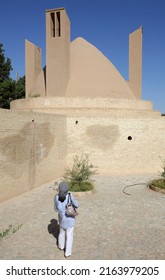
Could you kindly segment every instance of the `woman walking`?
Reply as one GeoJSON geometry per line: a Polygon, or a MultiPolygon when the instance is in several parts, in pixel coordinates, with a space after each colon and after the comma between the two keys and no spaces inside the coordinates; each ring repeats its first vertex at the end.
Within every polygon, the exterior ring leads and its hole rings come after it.
{"type": "Polygon", "coordinates": [[[65,256],[66,258],[70,256],[72,252],[73,236],[75,221],[75,217],[73,216],[68,216],[66,213],[66,205],[68,204],[69,196],[70,195],[72,202],[76,209],[79,206],[73,195],[68,193],[68,189],[69,187],[67,183],[62,181],[59,185],[59,192],[56,196],[55,194],[54,202],[55,210],[59,211],[58,212],[58,217],[59,221],[60,231],[58,238],[58,245],[59,249],[64,250],[65,250],[65,256]]]}

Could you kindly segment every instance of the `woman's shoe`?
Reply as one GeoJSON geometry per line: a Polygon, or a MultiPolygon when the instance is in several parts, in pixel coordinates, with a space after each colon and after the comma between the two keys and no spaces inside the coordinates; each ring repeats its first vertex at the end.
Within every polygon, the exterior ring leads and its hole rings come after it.
{"type": "Polygon", "coordinates": [[[72,256],[70,255],[66,256],[65,254],[65,258],[68,258],[72,256]]]}

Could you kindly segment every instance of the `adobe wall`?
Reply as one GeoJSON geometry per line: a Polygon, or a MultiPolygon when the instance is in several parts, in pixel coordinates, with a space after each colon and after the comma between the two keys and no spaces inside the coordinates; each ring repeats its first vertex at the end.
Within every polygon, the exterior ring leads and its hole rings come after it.
{"type": "Polygon", "coordinates": [[[11,105],[11,110],[15,111],[24,110],[32,110],[36,112],[43,112],[53,114],[59,114],[79,116],[105,116],[114,118],[152,118],[160,118],[160,112],[153,110],[152,102],[148,101],[139,100],[121,99],[105,98],[97,97],[93,98],[73,97],[66,98],[64,97],[48,97],[46,98],[38,97],[36,98],[29,98],[16,100],[11,102],[10,107],[11,105]]]}
{"type": "Polygon", "coordinates": [[[33,108],[34,111],[58,114],[67,114],[67,161],[69,165],[72,163],[73,155],[80,154],[82,150],[89,154],[93,151],[92,159],[98,165],[100,174],[121,173],[139,173],[143,172],[156,173],[160,170],[161,166],[160,156],[165,159],[165,145],[164,141],[165,133],[165,119],[161,117],[160,112],[153,110],[152,102],[139,100],[127,100],[107,98],[84,98],[79,97],[75,98],[36,98],[23,100],[13,101],[11,108],[13,110],[28,110],[33,108]],[[133,140],[127,140],[130,135],[133,140]]]}
{"type": "Polygon", "coordinates": [[[26,85],[25,83],[26,89],[26,97],[29,97],[34,94],[41,94],[41,92],[44,92],[44,87],[43,85],[41,90],[40,88],[42,83],[42,79],[40,77],[40,84],[36,83],[38,84],[36,85],[35,84],[37,80],[38,76],[41,73],[39,72],[43,73],[42,68],[42,49],[36,46],[32,43],[30,41],[26,40],[25,43],[25,51],[26,57],[25,61],[26,75],[26,85]],[[35,88],[34,89],[34,84],[35,86],[35,88]],[[37,90],[36,87],[36,86],[37,86],[37,90]]]}
{"type": "Polygon", "coordinates": [[[142,36],[143,30],[141,26],[140,28],[136,30],[129,35],[129,79],[128,83],[134,94],[137,99],[141,99],[142,95],[142,36]]]}
{"type": "Polygon", "coordinates": [[[46,96],[65,96],[65,93],[70,75],[70,22],[66,12],[64,8],[58,9],[46,10],[46,96]]]}
{"type": "Polygon", "coordinates": [[[63,175],[66,165],[66,117],[64,116],[49,115],[45,114],[29,112],[20,112],[14,113],[8,110],[1,109],[0,112],[0,176],[0,201],[2,201],[30,190],[31,189],[51,181],[60,176],[63,175]]]}
{"type": "Polygon", "coordinates": [[[90,158],[92,163],[97,166],[100,174],[103,175],[107,175],[116,173],[118,174],[135,173],[153,173],[158,174],[159,171],[162,171],[162,163],[160,158],[165,159],[165,119],[162,117],[158,119],[149,118],[147,119],[126,119],[102,117],[77,117],[71,116],[67,118],[67,164],[72,165],[73,156],[77,154],[79,155],[83,151],[84,153],[91,154],[90,158]],[[128,140],[128,136],[132,137],[132,140],[128,140]]]}
{"type": "Polygon", "coordinates": [[[83,152],[89,154],[91,162],[97,166],[100,175],[139,173],[157,173],[162,170],[162,164],[160,157],[165,160],[165,118],[161,117],[159,112],[152,110],[152,103],[148,101],[133,101],[105,99],[98,98],[94,99],[73,98],[69,99],[64,98],[32,98],[30,99],[13,101],[11,104],[11,110],[0,110],[1,127],[0,144],[0,173],[1,179],[0,183],[1,201],[25,192],[33,188],[56,179],[64,174],[66,165],[72,167],[73,156],[79,155],[83,152]],[[35,110],[40,110],[46,113],[37,112],[33,112],[32,109],[35,110]]]}
{"type": "Polygon", "coordinates": [[[81,97],[77,96],[79,97],[44,97],[46,98],[40,97],[33,98],[19,99],[15,100],[11,102],[11,109],[20,110],[26,110],[41,109],[45,110],[54,108],[55,109],[64,109],[73,108],[77,109],[82,108],[86,109],[87,108],[92,108],[96,109],[99,108],[104,110],[105,109],[120,109],[141,110],[153,110],[152,102],[147,100],[147,101],[142,100],[126,99],[118,99],[106,97],[102,98],[103,97],[97,97],[91,98],[81,97]]]}

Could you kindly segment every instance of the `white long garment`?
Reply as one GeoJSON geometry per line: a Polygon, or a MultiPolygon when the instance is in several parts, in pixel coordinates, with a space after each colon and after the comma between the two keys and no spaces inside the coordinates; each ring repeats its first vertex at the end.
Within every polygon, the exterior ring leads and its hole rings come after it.
{"type": "MultiPolygon", "coordinates": [[[[57,194],[54,199],[54,204],[55,210],[59,211],[58,212],[59,224],[60,228],[60,232],[58,238],[58,247],[63,250],[64,248],[65,250],[65,256],[67,257],[71,255],[72,251],[73,238],[73,234],[75,222],[75,217],[71,217],[66,215],[66,206],[68,202],[68,198],[69,194],[66,195],[66,198],[62,203],[59,199],[59,195],[57,194]]],[[[78,203],[72,194],[71,195],[71,199],[76,208],[78,208],[79,204],[78,203]]]]}
{"type": "Polygon", "coordinates": [[[73,238],[74,227],[69,227],[71,228],[63,229],[61,226],[60,228],[60,232],[58,238],[58,244],[59,248],[63,250],[65,247],[65,256],[67,257],[71,255],[72,254],[72,250],[73,238]]]}

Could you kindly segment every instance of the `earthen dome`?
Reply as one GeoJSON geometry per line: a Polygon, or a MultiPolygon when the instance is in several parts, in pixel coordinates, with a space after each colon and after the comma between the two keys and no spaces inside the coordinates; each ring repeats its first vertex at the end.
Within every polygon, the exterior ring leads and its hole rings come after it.
{"type": "Polygon", "coordinates": [[[83,38],[77,38],[71,43],[70,48],[70,73],[71,73],[68,85],[66,92],[66,96],[69,97],[81,96],[86,97],[97,97],[95,96],[103,97],[122,98],[131,99],[135,98],[133,93],[127,83],[116,68],[98,49],[83,38]]]}

